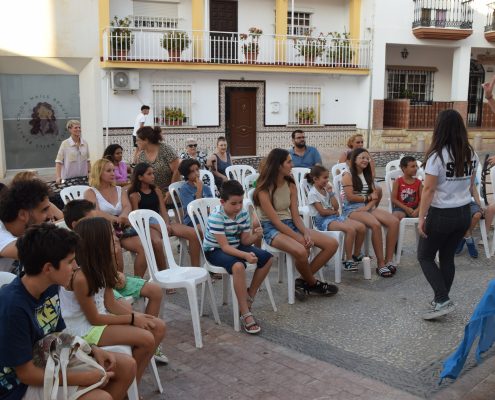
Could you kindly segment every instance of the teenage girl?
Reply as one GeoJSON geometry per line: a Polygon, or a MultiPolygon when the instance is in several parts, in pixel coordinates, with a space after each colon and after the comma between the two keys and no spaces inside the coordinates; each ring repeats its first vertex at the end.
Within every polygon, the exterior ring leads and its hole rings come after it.
{"type": "Polygon", "coordinates": [[[132,346],[132,353],[137,365],[136,380],[140,380],[145,369],[165,335],[165,323],[161,320],[150,315],[132,312],[115,300],[114,294],[112,289],[116,287],[118,277],[113,254],[113,235],[111,223],[102,217],[80,219],[74,230],[81,238],[76,251],[76,260],[79,268],[75,270],[67,288],[61,288],[59,294],[62,313],[69,334],[80,336],[90,344],[101,346],[123,345],[132,346]]]}
{"type": "Polygon", "coordinates": [[[302,277],[295,280],[296,294],[301,299],[305,294],[332,295],[338,293],[338,288],[334,285],[317,280],[313,275],[336,253],[338,246],[337,241],[311,229],[305,227],[298,210],[298,198],[296,185],[291,175],[293,163],[290,155],[287,150],[276,148],[268,154],[264,168],[260,172],[253,198],[262,226],[264,239],[268,244],[289,254],[294,258],[296,268],[302,277]],[[312,261],[308,262],[309,252],[313,246],[322,249],[312,261]]]}
{"type": "Polygon", "coordinates": [[[397,270],[397,266],[393,262],[394,251],[397,241],[399,229],[399,220],[390,213],[382,209],[376,207],[379,197],[376,189],[374,185],[370,161],[370,156],[367,150],[363,148],[357,148],[351,153],[350,162],[350,168],[349,172],[344,172],[342,176],[342,183],[344,194],[344,202],[343,209],[345,215],[352,219],[360,222],[372,230],[372,244],[377,260],[377,265],[376,272],[379,276],[387,278],[393,276],[397,270]],[[387,227],[386,244],[386,253],[384,258],[383,249],[382,226],[387,227]]]}
{"type": "Polygon", "coordinates": [[[315,165],[306,177],[307,181],[313,185],[308,194],[308,202],[310,209],[310,215],[314,218],[315,226],[322,231],[342,231],[345,235],[345,245],[346,259],[343,264],[346,271],[356,271],[360,260],[360,250],[364,242],[366,231],[365,225],[355,220],[350,219],[340,215],[339,210],[339,204],[329,182],[329,171],[324,167],[320,165],[315,165]]]}
{"type": "MultiPolygon", "coordinates": [[[[150,209],[160,214],[166,224],[169,236],[175,236],[188,240],[189,244],[189,250],[192,266],[200,266],[200,244],[193,228],[185,225],[176,223],[172,224],[170,220],[165,206],[163,194],[159,188],[154,185],[155,177],[153,168],[148,163],[139,163],[134,169],[129,190],[128,191],[131,204],[133,210],[142,209],[150,209]]],[[[162,240],[160,231],[156,220],[154,225],[152,222],[151,240],[162,240]]],[[[163,252],[163,245],[160,250],[163,252]]]]}

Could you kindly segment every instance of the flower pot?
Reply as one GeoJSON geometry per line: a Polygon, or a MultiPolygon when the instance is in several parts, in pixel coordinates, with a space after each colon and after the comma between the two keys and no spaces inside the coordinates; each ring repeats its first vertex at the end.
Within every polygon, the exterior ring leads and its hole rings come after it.
{"type": "Polygon", "coordinates": [[[182,126],[183,122],[183,120],[174,120],[166,119],[165,121],[167,126],[182,126]]]}
{"type": "Polygon", "coordinates": [[[246,63],[252,63],[256,62],[258,54],[259,53],[254,51],[250,52],[248,51],[249,52],[244,52],[245,60],[246,63]]]}
{"type": "Polygon", "coordinates": [[[311,125],[315,122],[311,119],[307,119],[299,118],[298,121],[299,125],[311,125]]]}
{"type": "Polygon", "coordinates": [[[127,60],[128,54],[128,50],[126,49],[122,49],[120,50],[115,50],[113,51],[114,57],[118,60],[127,60]]]}
{"type": "Polygon", "coordinates": [[[181,58],[181,50],[177,49],[170,49],[169,51],[168,49],[169,59],[171,61],[179,61],[181,58]]]}

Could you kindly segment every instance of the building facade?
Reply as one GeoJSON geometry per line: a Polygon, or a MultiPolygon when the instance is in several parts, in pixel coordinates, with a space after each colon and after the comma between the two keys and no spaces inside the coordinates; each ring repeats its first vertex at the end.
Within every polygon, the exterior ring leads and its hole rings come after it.
{"type": "Polygon", "coordinates": [[[366,135],[372,147],[408,149],[415,146],[418,137],[430,135],[437,112],[445,108],[455,107],[464,117],[472,135],[481,133],[491,141],[495,118],[484,103],[481,83],[491,78],[495,64],[493,8],[486,0],[90,0],[84,2],[55,0],[21,0],[12,5],[0,5],[0,11],[9,17],[0,29],[0,176],[8,170],[53,167],[58,144],[66,137],[65,121],[76,118],[81,120],[84,138],[89,142],[92,159],[98,159],[107,143],[121,143],[130,157],[134,121],[143,103],[152,107],[147,124],[161,126],[167,142],[182,152],[187,137],[194,136],[202,149],[213,152],[217,136],[226,136],[233,156],[265,155],[273,147],[290,147],[290,131],[300,128],[308,132],[308,142],[321,148],[342,148],[348,136],[357,131],[366,135]]]}

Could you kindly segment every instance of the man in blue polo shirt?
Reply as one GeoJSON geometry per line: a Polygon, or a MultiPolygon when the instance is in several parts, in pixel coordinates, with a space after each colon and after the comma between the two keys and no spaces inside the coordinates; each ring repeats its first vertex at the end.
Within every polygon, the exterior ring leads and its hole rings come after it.
{"type": "Polygon", "coordinates": [[[289,151],[291,155],[294,167],[299,167],[310,168],[317,164],[322,164],[322,160],[320,155],[318,151],[315,147],[310,146],[306,146],[305,138],[305,134],[302,130],[298,129],[292,132],[292,137],[293,147],[289,151]]]}

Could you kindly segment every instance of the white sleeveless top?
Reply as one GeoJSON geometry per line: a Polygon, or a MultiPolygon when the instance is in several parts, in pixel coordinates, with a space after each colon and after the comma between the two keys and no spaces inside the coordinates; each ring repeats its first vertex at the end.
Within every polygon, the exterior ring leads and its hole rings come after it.
{"type": "Polygon", "coordinates": [[[99,208],[103,212],[110,214],[114,216],[119,216],[122,211],[122,204],[121,200],[122,194],[122,188],[119,186],[115,186],[118,196],[118,200],[116,204],[117,205],[113,205],[103,197],[103,195],[96,188],[92,187],[91,188],[95,193],[99,208]]]}
{"type": "MultiPolygon", "coordinates": [[[[66,330],[69,334],[82,337],[88,334],[93,326],[88,321],[73,291],[69,291],[62,287],[60,287],[59,293],[61,313],[66,325],[66,330]]],[[[101,288],[93,297],[96,307],[99,314],[108,314],[104,304],[104,295],[105,289],[101,288]]]]}

